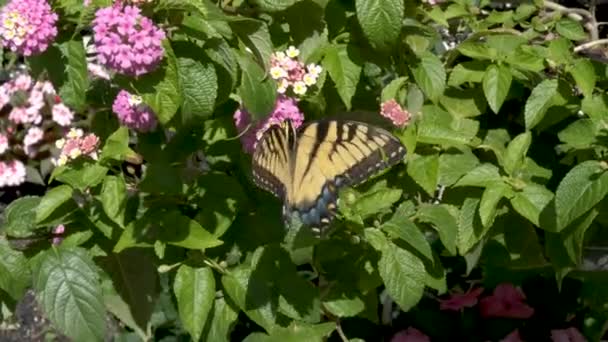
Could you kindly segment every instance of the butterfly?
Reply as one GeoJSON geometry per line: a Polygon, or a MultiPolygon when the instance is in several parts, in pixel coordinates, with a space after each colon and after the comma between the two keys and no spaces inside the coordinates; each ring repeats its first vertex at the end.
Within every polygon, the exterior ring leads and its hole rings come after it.
{"type": "Polygon", "coordinates": [[[297,214],[304,225],[310,226],[315,233],[320,233],[322,228],[328,225],[335,216],[338,189],[363,182],[373,174],[396,164],[405,158],[406,150],[399,140],[386,130],[363,123],[354,121],[325,119],[308,123],[296,130],[288,119],[279,125],[271,126],[262,136],[256,147],[253,155],[252,170],[254,183],[261,188],[270,192],[283,201],[283,217],[287,223],[293,214],[297,214]]]}

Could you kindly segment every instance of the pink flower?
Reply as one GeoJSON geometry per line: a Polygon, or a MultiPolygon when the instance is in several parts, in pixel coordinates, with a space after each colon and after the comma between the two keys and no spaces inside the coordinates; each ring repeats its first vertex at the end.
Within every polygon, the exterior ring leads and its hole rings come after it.
{"type": "Polygon", "coordinates": [[[517,329],[513,331],[508,335],[503,339],[499,341],[501,342],[523,342],[518,329],[517,329]]]}
{"type": "Polygon", "coordinates": [[[38,124],[42,121],[42,117],[39,111],[39,108],[34,106],[30,107],[14,107],[11,111],[9,115],[9,120],[16,124],[24,124],[29,123],[34,124],[38,124]]]}
{"type": "Polygon", "coordinates": [[[74,117],[74,113],[66,106],[62,103],[58,103],[52,106],[52,115],[53,121],[62,126],[68,126],[71,124],[74,117]]]}
{"type": "MultiPolygon", "coordinates": [[[[87,134],[87,135],[83,137],[80,141],[80,150],[81,148],[83,154],[87,155],[91,155],[96,154],[98,148],[100,143],[100,139],[94,134],[87,134]]],[[[94,160],[97,157],[93,157],[94,160]]]]}
{"type": "Polygon", "coordinates": [[[9,141],[8,137],[4,134],[0,134],[0,154],[3,154],[8,150],[9,146],[9,141]]]}
{"type": "Polygon", "coordinates": [[[93,22],[94,39],[99,61],[103,65],[125,75],[138,76],[154,70],[163,58],[164,52],[161,41],[165,38],[165,33],[148,18],[141,15],[141,10],[134,6],[125,6],[118,4],[113,6],[99,9],[96,13],[93,22]]]}
{"type": "Polygon", "coordinates": [[[44,131],[40,128],[35,126],[30,128],[27,132],[26,136],[24,138],[23,142],[26,148],[27,147],[31,146],[41,141],[43,137],[44,133],[44,131]]]}
{"type": "Polygon", "coordinates": [[[273,125],[277,125],[286,120],[290,120],[296,129],[303,123],[304,115],[299,109],[296,101],[292,98],[280,95],[277,99],[274,110],[269,116],[264,119],[254,123],[251,120],[251,116],[245,108],[239,108],[234,114],[235,125],[238,131],[243,134],[241,137],[241,142],[245,151],[251,154],[255,151],[255,147],[257,143],[262,137],[264,132],[273,125]],[[243,131],[249,127],[248,131],[243,133],[243,131]]]}
{"type": "Polygon", "coordinates": [[[478,289],[471,290],[466,293],[453,293],[450,298],[443,300],[439,300],[441,310],[448,310],[459,311],[466,307],[472,307],[477,304],[479,295],[483,292],[484,288],[476,288],[478,289]]]}
{"type": "Polygon", "coordinates": [[[25,182],[26,174],[26,170],[24,165],[21,161],[17,160],[14,160],[6,162],[0,162],[0,188],[10,186],[16,186],[21,184],[25,182]]]}
{"type": "Polygon", "coordinates": [[[409,121],[411,117],[410,113],[402,108],[400,104],[393,99],[381,103],[381,110],[380,114],[391,121],[395,126],[401,127],[406,125],[409,121]]]}
{"type": "Polygon", "coordinates": [[[571,327],[567,329],[557,330],[551,330],[551,340],[554,342],[585,342],[587,341],[584,336],[580,333],[578,329],[574,327],[571,327]]]}
{"type": "Polygon", "coordinates": [[[72,128],[64,138],[60,139],[55,142],[56,147],[61,150],[59,157],[51,161],[56,165],[59,166],[65,165],[68,161],[76,159],[81,156],[86,156],[95,160],[96,160],[98,156],[97,154],[100,141],[96,135],[90,133],[85,136],[83,130],[72,128]]]}
{"type": "Polygon", "coordinates": [[[132,129],[142,132],[147,132],[155,129],[157,122],[152,109],[143,103],[143,99],[139,96],[131,94],[125,90],[121,90],[117,95],[112,106],[113,112],[118,116],[120,123],[132,129]]]}
{"type": "Polygon", "coordinates": [[[52,232],[53,236],[52,243],[53,245],[57,245],[61,243],[64,238],[65,228],[65,227],[62,223],[54,228],[52,232]]]}
{"type": "Polygon", "coordinates": [[[511,284],[505,283],[497,286],[492,295],[481,299],[480,304],[480,309],[482,317],[494,317],[517,318],[525,319],[531,317],[534,313],[534,309],[526,304],[524,303],[525,297],[522,291],[511,284]]]}
{"type": "Polygon", "coordinates": [[[277,81],[278,88],[277,89],[278,93],[285,94],[290,86],[294,95],[304,95],[309,87],[315,85],[322,70],[320,66],[313,63],[306,66],[300,61],[296,59],[299,55],[300,51],[292,45],[287,50],[274,52],[271,56],[271,61],[270,76],[277,81]]]}
{"type": "Polygon", "coordinates": [[[57,35],[57,30],[56,23],[58,18],[57,14],[53,13],[50,6],[46,0],[12,0],[0,10],[0,44],[19,54],[27,56],[34,55],[44,52],[57,35]]]}
{"type": "Polygon", "coordinates": [[[403,330],[397,333],[392,337],[391,342],[430,342],[430,338],[423,333],[412,327],[410,327],[405,330],[403,330]]]}

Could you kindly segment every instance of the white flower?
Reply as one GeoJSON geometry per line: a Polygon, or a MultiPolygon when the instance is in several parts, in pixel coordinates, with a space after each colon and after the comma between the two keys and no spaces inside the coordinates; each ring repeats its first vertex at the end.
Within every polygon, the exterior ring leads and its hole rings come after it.
{"type": "Polygon", "coordinates": [[[276,80],[287,76],[287,72],[282,68],[278,66],[275,66],[270,69],[270,74],[272,78],[276,80]]]}
{"type": "Polygon", "coordinates": [[[286,91],[289,85],[289,82],[285,79],[281,79],[277,88],[277,92],[281,94],[284,94],[286,91]]]}
{"type": "Polygon", "coordinates": [[[313,63],[312,63],[307,66],[308,72],[312,75],[316,77],[318,77],[322,71],[322,67],[313,63]]]}
{"type": "Polygon", "coordinates": [[[300,53],[300,51],[294,46],[289,46],[287,50],[285,52],[286,55],[291,58],[296,58],[300,53]]]}
{"type": "Polygon", "coordinates": [[[308,73],[309,74],[305,74],[303,78],[304,83],[308,86],[310,86],[314,85],[317,81],[317,76],[316,76],[312,74],[308,73]]]}
{"type": "Polygon", "coordinates": [[[44,132],[41,128],[37,127],[31,127],[27,132],[25,137],[24,138],[23,142],[26,147],[32,146],[42,140],[44,133],[44,132]]]}
{"type": "Polygon", "coordinates": [[[298,81],[293,84],[293,92],[298,95],[302,95],[306,93],[307,89],[307,87],[305,83],[301,81],[298,81]]]}
{"type": "Polygon", "coordinates": [[[2,134],[0,134],[0,154],[1,154],[5,153],[8,149],[9,147],[9,143],[8,138],[6,135],[2,134]]]}

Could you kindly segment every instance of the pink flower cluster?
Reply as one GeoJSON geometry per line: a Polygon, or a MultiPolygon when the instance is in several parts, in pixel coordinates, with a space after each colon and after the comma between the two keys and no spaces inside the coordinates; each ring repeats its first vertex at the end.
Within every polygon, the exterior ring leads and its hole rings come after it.
{"type": "Polygon", "coordinates": [[[59,157],[52,162],[57,166],[64,166],[68,161],[76,159],[81,156],[86,156],[97,161],[98,157],[98,150],[100,142],[99,138],[94,134],[90,133],[84,136],[84,132],[81,129],[72,128],[65,137],[56,141],[55,145],[61,151],[59,157]]]}
{"type": "Polygon", "coordinates": [[[13,160],[9,161],[0,161],[0,188],[11,186],[16,186],[21,184],[25,182],[26,176],[26,172],[25,165],[21,161],[17,160],[13,160]]]}
{"type": "Polygon", "coordinates": [[[53,13],[50,6],[46,0],[12,0],[0,10],[0,43],[4,46],[17,53],[26,56],[34,55],[44,52],[57,35],[57,30],[56,23],[58,18],[57,14],[53,13]]]}
{"type": "Polygon", "coordinates": [[[296,101],[292,98],[280,95],[277,98],[273,112],[264,119],[257,122],[253,122],[250,113],[244,108],[239,108],[234,114],[235,125],[241,136],[241,141],[244,150],[248,153],[252,154],[255,150],[257,143],[262,137],[265,131],[273,125],[278,125],[286,120],[290,120],[295,128],[298,128],[302,123],[304,119],[304,115],[299,109],[296,101]]]}
{"type": "Polygon", "coordinates": [[[112,108],[114,113],[117,114],[119,121],[124,125],[140,132],[147,132],[155,129],[157,122],[152,109],[145,104],[140,96],[132,94],[122,89],[117,95],[114,101],[112,108]]]}
{"type": "Polygon", "coordinates": [[[530,318],[534,313],[534,309],[524,302],[525,296],[522,291],[511,284],[505,283],[497,286],[492,295],[481,299],[480,302],[480,312],[483,317],[500,317],[525,319],[530,318]]]}
{"type": "Polygon", "coordinates": [[[429,342],[431,341],[429,337],[420,331],[412,327],[410,327],[405,330],[403,330],[397,333],[392,337],[391,342],[429,342]]]}
{"type": "Polygon", "coordinates": [[[406,110],[404,110],[398,102],[392,99],[381,104],[381,110],[380,114],[384,117],[390,120],[395,126],[400,127],[407,125],[411,118],[410,113],[406,110]]]}
{"type": "Polygon", "coordinates": [[[154,70],[163,58],[164,52],[161,41],[165,38],[165,33],[148,18],[141,15],[141,10],[135,6],[125,6],[118,3],[113,6],[99,9],[96,13],[93,22],[94,39],[99,61],[103,65],[125,75],[138,76],[154,70]]]}
{"type": "Polygon", "coordinates": [[[271,56],[270,76],[278,82],[278,87],[277,91],[281,94],[285,94],[290,87],[295,95],[304,95],[310,86],[315,85],[322,70],[321,66],[312,63],[307,66],[295,58],[299,56],[300,51],[291,45],[287,50],[275,52],[271,56]]]}

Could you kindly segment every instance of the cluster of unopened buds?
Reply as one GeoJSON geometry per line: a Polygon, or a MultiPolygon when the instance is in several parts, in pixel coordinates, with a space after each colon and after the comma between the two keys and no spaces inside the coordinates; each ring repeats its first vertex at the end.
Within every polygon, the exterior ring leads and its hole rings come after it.
{"type": "Polygon", "coordinates": [[[85,156],[94,160],[98,160],[98,151],[100,140],[95,134],[90,133],[85,135],[82,129],[72,128],[65,137],[56,141],[55,145],[60,151],[59,156],[55,159],[53,159],[53,163],[57,166],[62,166],[66,164],[71,160],[74,160],[81,156],[85,156]]]}
{"type": "Polygon", "coordinates": [[[297,59],[300,53],[298,49],[291,45],[286,51],[277,51],[271,55],[271,63],[270,74],[273,79],[277,81],[278,85],[277,91],[281,94],[285,94],[290,88],[295,95],[304,95],[308,89],[316,84],[322,71],[322,67],[313,63],[306,65],[297,59]]]}

